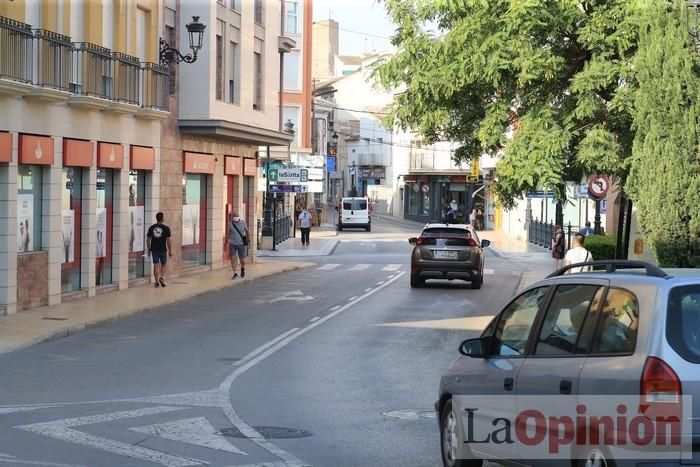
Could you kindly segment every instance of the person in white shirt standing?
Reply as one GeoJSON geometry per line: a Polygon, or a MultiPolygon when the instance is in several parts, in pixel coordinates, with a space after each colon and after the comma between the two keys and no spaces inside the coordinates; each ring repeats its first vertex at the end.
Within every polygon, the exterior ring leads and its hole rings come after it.
{"type": "Polygon", "coordinates": [[[311,226],[312,220],[312,216],[306,208],[303,208],[302,212],[299,215],[299,224],[301,232],[301,236],[302,244],[308,246],[309,244],[311,226]]]}
{"type": "MultiPolygon", "coordinates": [[[[584,248],[584,236],[580,233],[576,233],[573,239],[573,248],[567,251],[565,258],[565,265],[568,265],[593,261],[593,256],[588,250],[584,248]]],[[[593,270],[590,266],[585,266],[583,267],[578,267],[569,269],[568,273],[573,273],[593,270]]]]}

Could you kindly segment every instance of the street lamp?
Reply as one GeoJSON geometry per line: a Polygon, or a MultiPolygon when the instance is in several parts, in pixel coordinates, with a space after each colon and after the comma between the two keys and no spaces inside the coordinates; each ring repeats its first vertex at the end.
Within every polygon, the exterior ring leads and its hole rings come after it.
{"type": "MultiPolygon", "coordinates": [[[[283,132],[290,135],[293,137],[295,134],[294,128],[294,124],[292,123],[291,119],[288,119],[286,123],[285,121],[284,128],[283,132]]],[[[288,148],[288,163],[291,164],[291,146],[293,139],[289,141],[288,148]]]]}
{"type": "Polygon", "coordinates": [[[177,49],[169,45],[164,39],[160,38],[160,63],[164,65],[181,62],[192,63],[196,61],[198,51],[202,49],[204,32],[207,26],[199,21],[200,16],[193,16],[193,21],[185,26],[189,36],[189,45],[192,53],[184,55],[177,49]]]}

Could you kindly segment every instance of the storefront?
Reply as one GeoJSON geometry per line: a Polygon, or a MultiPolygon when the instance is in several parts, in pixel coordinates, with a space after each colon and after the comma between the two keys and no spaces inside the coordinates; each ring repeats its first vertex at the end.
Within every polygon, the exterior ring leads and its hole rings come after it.
{"type": "Polygon", "coordinates": [[[243,176],[243,159],[240,157],[226,156],[224,166],[224,211],[222,231],[222,241],[223,257],[226,261],[230,258],[229,251],[227,244],[228,224],[234,213],[238,213],[241,196],[241,179],[243,176]]]}
{"type": "Polygon", "coordinates": [[[183,268],[194,267],[207,264],[207,189],[210,177],[215,173],[216,161],[214,155],[188,152],[184,152],[184,167],[182,199],[182,262],[183,268]]]}
{"type": "Polygon", "coordinates": [[[95,216],[96,242],[95,255],[96,269],[95,284],[98,287],[114,283],[114,274],[113,265],[115,261],[114,254],[114,217],[115,185],[123,168],[124,156],[123,146],[118,144],[99,142],[97,148],[96,195],[96,211],[95,216]]]}
{"type": "Polygon", "coordinates": [[[145,214],[150,208],[147,204],[147,187],[155,167],[155,151],[149,147],[131,146],[130,153],[130,162],[128,182],[129,228],[129,245],[128,249],[129,255],[128,276],[129,280],[135,280],[148,276],[151,272],[146,270],[145,263],[146,223],[145,214]]]}
{"type": "MultiPolygon", "coordinates": [[[[404,218],[425,222],[443,222],[448,208],[452,208],[455,212],[457,222],[468,222],[470,209],[475,209],[483,215],[485,202],[482,194],[479,190],[483,185],[482,183],[468,183],[465,175],[406,175],[404,179],[404,218]]],[[[482,220],[480,225],[484,225],[482,220]]]]}

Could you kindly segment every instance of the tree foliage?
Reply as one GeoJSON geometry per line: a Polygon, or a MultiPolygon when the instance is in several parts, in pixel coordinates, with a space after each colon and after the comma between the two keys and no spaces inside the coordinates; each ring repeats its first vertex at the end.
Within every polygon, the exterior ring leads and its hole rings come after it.
{"type": "Polygon", "coordinates": [[[634,127],[636,131],[631,162],[630,174],[626,188],[638,207],[639,225],[645,237],[651,244],[660,265],[675,267],[700,266],[700,165],[698,128],[700,112],[700,60],[687,32],[687,10],[682,1],[649,3],[644,10],[640,31],[640,49],[634,62],[639,86],[635,96],[634,127]]]}
{"type": "Polygon", "coordinates": [[[402,89],[389,110],[388,124],[416,131],[429,141],[450,140],[462,143],[455,156],[458,161],[468,161],[485,153],[501,155],[495,188],[500,202],[510,208],[523,193],[546,187],[564,199],[564,182],[577,180],[594,170],[625,178],[632,144],[631,109],[634,93],[634,77],[631,64],[637,45],[635,6],[628,0],[383,0],[397,27],[393,42],[400,52],[377,67],[375,75],[386,88],[402,89]],[[425,32],[429,25],[437,25],[438,33],[425,32]]]}

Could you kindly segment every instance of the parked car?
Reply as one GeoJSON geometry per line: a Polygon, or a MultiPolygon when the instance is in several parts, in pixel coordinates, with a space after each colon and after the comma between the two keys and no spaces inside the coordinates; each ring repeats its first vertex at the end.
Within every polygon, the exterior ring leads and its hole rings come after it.
{"type": "Polygon", "coordinates": [[[367,197],[347,197],[341,199],[338,212],[338,220],[337,229],[341,231],[346,228],[364,228],[367,232],[371,231],[371,205],[367,197]]]}
{"type": "MultiPolygon", "coordinates": [[[[498,313],[478,338],[464,340],[459,349],[461,355],[441,378],[436,406],[440,428],[442,457],[445,467],[473,467],[482,465],[482,459],[494,459],[498,462],[540,466],[546,463],[522,458],[525,448],[517,444],[465,443],[469,411],[456,407],[472,396],[488,395],[477,409],[480,417],[498,416],[506,418],[519,414],[535,396],[544,396],[546,402],[568,394],[578,400],[598,395],[608,400],[630,394],[640,408],[660,410],[681,410],[682,395],[700,398],[700,270],[663,270],[651,264],[633,261],[594,261],[567,266],[521,291],[498,313]],[[592,272],[568,274],[570,269],[588,265],[594,267],[592,272]]],[[[680,452],[670,449],[663,462],[655,458],[637,461],[638,450],[617,458],[607,446],[567,446],[570,461],[554,465],[597,467],[700,465],[700,403],[684,404],[689,416],[679,417],[689,423],[682,432],[688,458],[682,460],[680,452]]]]}
{"type": "Polygon", "coordinates": [[[409,239],[409,243],[414,245],[411,258],[411,268],[410,283],[411,287],[420,287],[429,279],[465,280],[471,282],[472,289],[480,289],[483,283],[484,257],[483,249],[491,244],[488,240],[479,241],[476,231],[469,225],[459,224],[426,224],[419,237],[409,239]]]}

